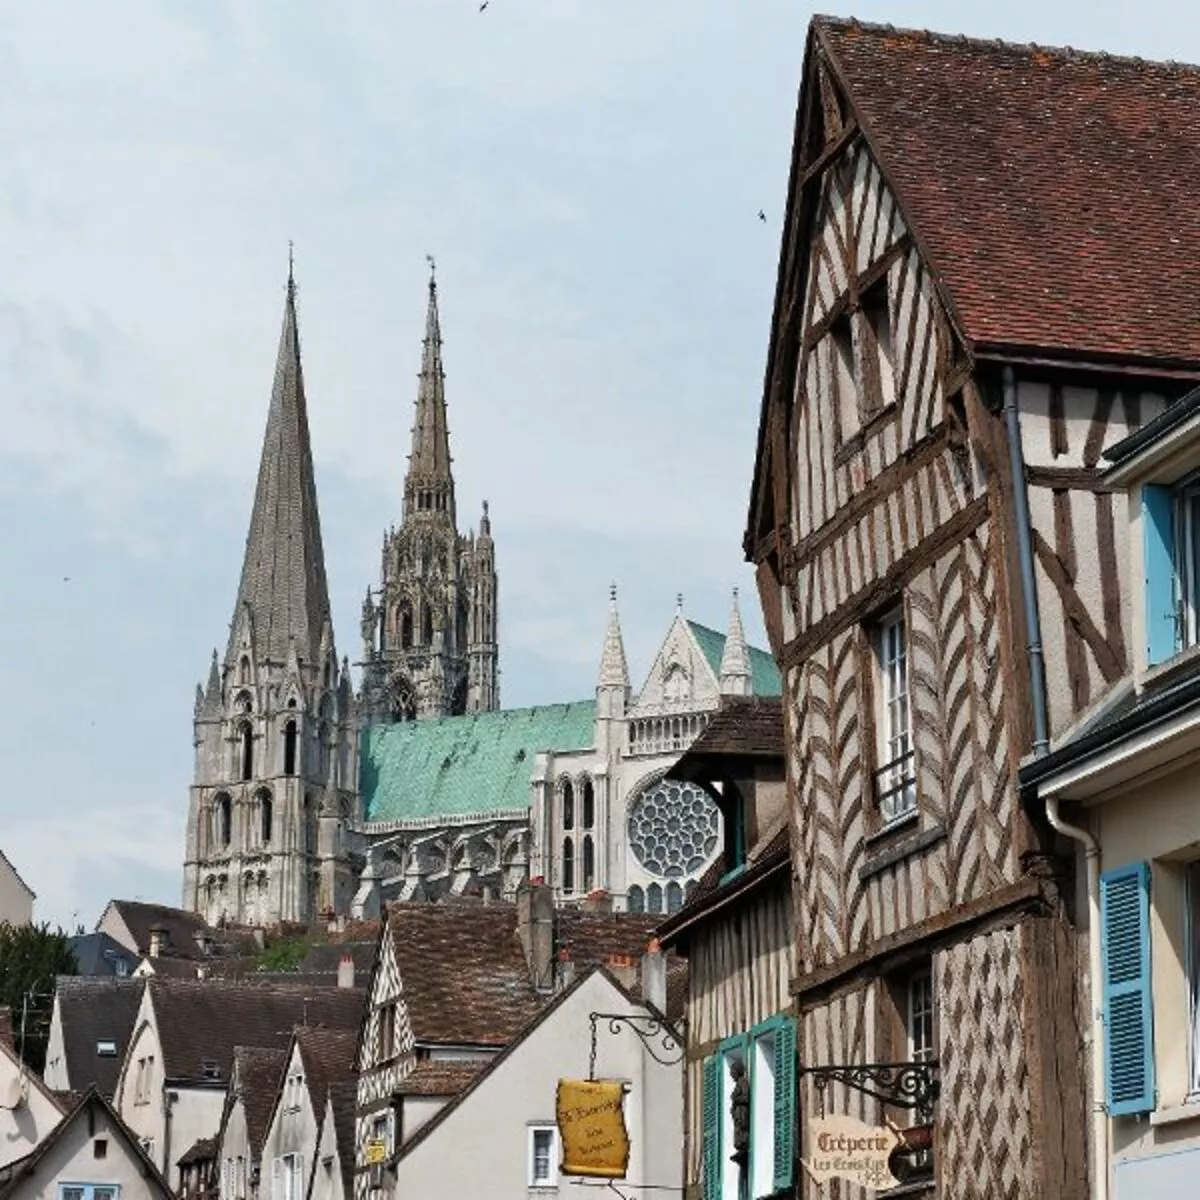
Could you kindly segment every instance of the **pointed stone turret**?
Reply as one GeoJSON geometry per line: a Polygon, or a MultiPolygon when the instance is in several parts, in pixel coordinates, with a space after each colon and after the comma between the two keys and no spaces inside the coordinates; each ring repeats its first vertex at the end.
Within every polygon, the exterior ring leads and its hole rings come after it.
{"type": "Polygon", "coordinates": [[[252,619],[254,654],[259,665],[285,663],[293,641],[298,657],[308,664],[316,663],[330,612],[300,356],[294,278],[289,267],[285,310],[256,491],[225,667],[232,667],[240,655],[236,639],[236,614],[246,608],[252,619]]]}
{"type": "Polygon", "coordinates": [[[196,716],[208,719],[219,719],[222,712],[222,692],[218,652],[214,647],[206,688],[196,716]]]}
{"type": "Polygon", "coordinates": [[[610,610],[599,671],[598,686],[602,688],[617,687],[628,690],[630,683],[617,604],[617,590],[614,584],[610,589],[610,610]]]}
{"type": "Polygon", "coordinates": [[[750,695],[752,691],[752,680],[748,649],[743,628],[738,601],[738,590],[734,588],[731,616],[721,660],[719,674],[720,690],[723,695],[750,695]]]}
{"type": "Polygon", "coordinates": [[[450,454],[436,280],[431,268],[425,334],[408,469],[405,486],[404,513],[406,520],[411,513],[426,512],[446,514],[453,525],[455,520],[455,499],[450,454]]]}

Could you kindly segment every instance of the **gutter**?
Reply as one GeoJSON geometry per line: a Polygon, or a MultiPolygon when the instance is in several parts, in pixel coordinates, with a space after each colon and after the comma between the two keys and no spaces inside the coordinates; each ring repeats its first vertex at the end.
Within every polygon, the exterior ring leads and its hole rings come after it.
{"type": "MultiPolygon", "coordinates": [[[[1108,1200],[1108,1119],[1104,1104],[1103,1015],[1098,999],[1101,994],[1100,909],[1100,847],[1090,832],[1063,819],[1057,797],[1046,798],[1047,821],[1058,834],[1082,844],[1085,853],[1088,915],[1089,1000],[1092,1006],[1090,1057],[1092,1094],[1091,1113],[1091,1195],[1094,1200],[1108,1200]]],[[[1036,760],[1050,756],[1044,662],[1033,557],[1030,515],[1017,405],[1015,374],[1012,365],[1003,366],[1003,412],[1007,433],[1013,485],[1021,584],[1028,640],[1027,650],[1033,710],[1033,752],[1036,760]]]]}

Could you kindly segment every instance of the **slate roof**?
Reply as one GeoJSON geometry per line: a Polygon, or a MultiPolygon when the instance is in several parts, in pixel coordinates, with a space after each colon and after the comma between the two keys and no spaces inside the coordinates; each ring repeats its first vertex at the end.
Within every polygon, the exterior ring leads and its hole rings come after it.
{"type": "Polygon", "coordinates": [[[59,976],[56,980],[56,991],[64,1044],[64,1054],[68,1080],[72,1091],[83,1094],[93,1085],[105,1099],[111,1099],[115,1091],[123,1059],[133,1028],[145,985],[145,980],[98,976],[59,976]],[[112,1056],[99,1056],[97,1046],[102,1039],[115,1042],[116,1053],[112,1056]]]}
{"type": "Polygon", "coordinates": [[[402,979],[404,996],[417,1042],[501,1046],[507,1044],[537,1012],[543,1002],[534,988],[516,930],[516,910],[514,905],[481,906],[398,903],[388,908],[391,933],[402,979]]]}
{"type": "Polygon", "coordinates": [[[294,1027],[303,1024],[357,1031],[365,1008],[366,992],[362,989],[268,987],[214,980],[193,983],[151,979],[147,982],[155,1012],[162,1053],[163,1070],[168,1080],[228,1086],[235,1045],[285,1049],[289,1045],[294,1027]],[[217,1075],[206,1072],[205,1064],[215,1064],[217,1075]]]}
{"type": "MultiPolygon", "coordinates": [[[[773,657],[767,652],[752,646],[747,646],[751,675],[751,685],[754,695],[776,696],[782,693],[782,683],[780,673],[773,657]]],[[[689,620],[688,625],[707,662],[718,679],[726,640],[725,635],[708,627],[689,620]]]]}
{"type": "Polygon", "coordinates": [[[125,964],[127,974],[131,974],[138,964],[138,955],[107,934],[99,932],[88,933],[68,938],[69,948],[74,955],[78,974],[92,976],[102,975],[115,976],[117,961],[125,964]]]}
{"type": "Polygon", "coordinates": [[[357,979],[367,980],[373,967],[377,946],[377,930],[372,941],[317,944],[311,946],[298,966],[298,972],[316,975],[329,973],[336,977],[343,955],[349,954],[353,960],[357,979]]]}
{"type": "Polygon", "coordinates": [[[237,1046],[234,1050],[234,1066],[246,1122],[249,1147],[252,1157],[260,1156],[277,1094],[287,1063],[287,1051],[283,1049],[237,1046]]]}
{"type": "Polygon", "coordinates": [[[218,1139],[214,1137],[201,1138],[191,1145],[177,1161],[177,1166],[184,1167],[195,1163],[211,1161],[217,1157],[218,1139]]]}
{"type": "Polygon", "coordinates": [[[1200,222],[1190,219],[1200,187],[1200,69],[1192,66],[949,36],[817,17],[811,34],[825,51],[926,255],[947,293],[964,334],[977,345],[1087,357],[1200,364],[1200,309],[1179,299],[1191,292],[1193,265],[1200,257],[1200,222]]]}
{"type": "Polygon", "coordinates": [[[400,1094],[430,1097],[455,1097],[466,1088],[486,1065],[488,1060],[453,1061],[424,1060],[417,1063],[408,1076],[398,1084],[395,1090],[400,1094]]]}
{"type": "Polygon", "coordinates": [[[354,1173],[356,1153],[355,1132],[357,1104],[357,1083],[354,1079],[331,1084],[328,1090],[328,1097],[332,1110],[335,1139],[343,1180],[346,1185],[346,1196],[353,1195],[351,1183],[354,1173]]]}
{"type": "Polygon", "coordinates": [[[360,785],[368,822],[413,822],[527,811],[530,803],[530,779],[538,752],[582,750],[594,745],[595,701],[590,700],[522,709],[511,709],[371,727],[363,733],[360,766],[360,785]]]}

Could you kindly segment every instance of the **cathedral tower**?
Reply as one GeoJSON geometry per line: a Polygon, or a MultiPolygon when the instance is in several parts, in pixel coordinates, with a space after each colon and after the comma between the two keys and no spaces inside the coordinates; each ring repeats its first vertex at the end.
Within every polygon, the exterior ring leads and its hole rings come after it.
{"type": "Polygon", "coordinates": [[[214,653],[206,687],[197,689],[195,716],[195,777],[190,796],[183,905],[210,920],[254,924],[309,920],[325,909],[347,910],[355,887],[348,835],[358,815],[353,698],[347,662],[338,663],[333,637],[300,356],[293,276],[289,269],[284,317],[258,477],[239,587],[224,660],[214,653]]]}
{"type": "Polygon", "coordinates": [[[362,705],[365,720],[382,723],[498,709],[497,580],[490,518],[484,501],[478,533],[458,534],[455,491],[450,454],[436,280],[431,271],[425,333],[401,525],[385,534],[382,558],[382,585],[376,595],[368,589],[361,618],[364,648],[362,705]]]}

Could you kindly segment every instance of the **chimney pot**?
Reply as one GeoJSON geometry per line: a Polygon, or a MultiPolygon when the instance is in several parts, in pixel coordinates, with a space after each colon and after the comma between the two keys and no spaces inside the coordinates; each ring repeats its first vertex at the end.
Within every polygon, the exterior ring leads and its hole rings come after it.
{"type": "Polygon", "coordinates": [[[666,957],[662,952],[659,940],[655,938],[650,941],[646,952],[641,959],[641,991],[643,1001],[665,1014],[667,1005],[667,986],[666,957]]]}
{"type": "Polygon", "coordinates": [[[338,968],[337,985],[340,989],[346,989],[353,988],[355,984],[355,966],[352,954],[344,953],[341,957],[338,968]]]}
{"type": "Polygon", "coordinates": [[[149,957],[154,958],[159,957],[167,942],[167,934],[165,929],[161,927],[152,927],[149,931],[149,957]]]}

